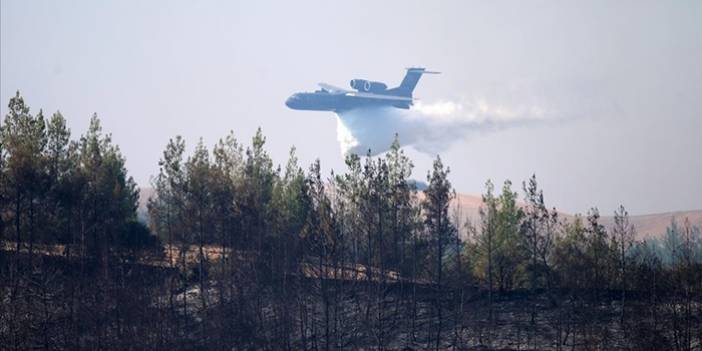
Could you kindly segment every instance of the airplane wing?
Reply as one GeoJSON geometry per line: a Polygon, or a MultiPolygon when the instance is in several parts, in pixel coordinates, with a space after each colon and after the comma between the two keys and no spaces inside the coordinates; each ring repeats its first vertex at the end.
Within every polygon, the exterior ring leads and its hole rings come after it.
{"type": "Polygon", "coordinates": [[[321,88],[329,93],[334,94],[343,94],[348,93],[351,91],[345,89],[334,86],[329,84],[323,83],[318,83],[318,84],[321,88]]]}

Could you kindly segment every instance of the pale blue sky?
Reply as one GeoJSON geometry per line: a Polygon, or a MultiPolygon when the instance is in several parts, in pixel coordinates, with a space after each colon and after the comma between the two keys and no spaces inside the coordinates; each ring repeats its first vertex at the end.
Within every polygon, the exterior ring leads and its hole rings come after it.
{"type": "MultiPolygon", "coordinates": [[[[622,202],[632,214],[702,208],[702,1],[603,1],[427,2],[409,1],[279,1],[216,2],[150,1],[2,1],[0,8],[0,111],[4,116],[8,99],[19,89],[35,112],[42,107],[47,115],[59,109],[67,117],[75,137],[84,132],[91,114],[97,112],[125,155],[129,171],[141,185],[147,185],[168,138],[181,133],[192,147],[201,136],[209,146],[232,129],[247,143],[257,127],[262,126],[276,163],[284,163],[289,147],[294,144],[305,168],[317,156],[327,170],[344,171],[333,114],[287,110],[284,100],[295,91],[310,91],[321,81],[345,87],[351,78],[368,78],[394,85],[402,78],[404,66],[422,65],[445,73],[421,80],[415,93],[423,102],[450,101],[482,101],[507,110],[535,105],[558,117],[551,123],[516,127],[485,133],[469,133],[440,154],[452,169],[451,178],[458,191],[479,194],[487,178],[499,183],[508,178],[517,184],[536,172],[550,205],[569,212],[583,212],[595,205],[606,215],[622,202]]],[[[432,157],[410,150],[416,165],[415,177],[423,179],[432,157]]]]}

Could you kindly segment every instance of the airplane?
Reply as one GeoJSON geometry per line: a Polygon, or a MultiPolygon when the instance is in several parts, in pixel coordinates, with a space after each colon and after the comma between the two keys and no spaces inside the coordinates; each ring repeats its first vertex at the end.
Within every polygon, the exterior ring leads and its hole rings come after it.
{"type": "Polygon", "coordinates": [[[321,89],[314,92],[303,92],[294,94],[286,100],[285,104],[291,109],[300,110],[328,111],[341,112],[362,107],[382,107],[387,106],[404,109],[409,109],[413,102],[412,93],[422,74],[437,74],[441,72],[428,71],[424,68],[414,67],[406,69],[406,75],[398,87],[388,89],[385,83],[360,79],[352,79],[349,84],[353,90],[342,89],[325,83],[318,83],[321,89]]]}

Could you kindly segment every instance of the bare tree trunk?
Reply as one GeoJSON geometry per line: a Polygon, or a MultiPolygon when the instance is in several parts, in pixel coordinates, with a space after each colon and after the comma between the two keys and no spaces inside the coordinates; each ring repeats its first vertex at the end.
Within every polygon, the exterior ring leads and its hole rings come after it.
{"type": "Polygon", "coordinates": [[[29,209],[29,261],[31,265],[33,257],[34,235],[34,197],[32,192],[30,190],[29,204],[30,208],[29,209]]]}
{"type": "Polygon", "coordinates": [[[16,243],[16,258],[20,257],[19,256],[21,245],[21,229],[20,231],[21,225],[21,198],[22,200],[21,194],[19,190],[17,192],[15,202],[15,221],[16,243]]]}
{"type": "MultiPolygon", "coordinates": [[[[440,347],[441,337],[442,322],[443,322],[441,298],[442,298],[442,261],[443,257],[442,242],[442,236],[441,229],[439,229],[437,237],[437,294],[435,299],[436,307],[438,311],[438,326],[436,334],[436,340],[435,349],[438,351],[440,347]]],[[[437,228],[441,228],[442,228],[442,216],[439,216],[437,228]]]]}

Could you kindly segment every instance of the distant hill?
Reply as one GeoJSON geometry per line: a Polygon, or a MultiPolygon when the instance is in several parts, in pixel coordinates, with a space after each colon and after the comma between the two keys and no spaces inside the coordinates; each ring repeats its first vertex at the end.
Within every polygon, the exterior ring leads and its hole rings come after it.
{"type": "MultiPolygon", "coordinates": [[[[663,213],[642,215],[630,216],[630,222],[635,226],[638,239],[642,240],[654,237],[659,237],[665,233],[666,229],[674,218],[675,218],[681,226],[686,217],[693,226],[697,226],[702,228],[702,210],[693,210],[691,211],[682,211],[663,213]]],[[[606,227],[610,228],[614,225],[612,216],[602,217],[602,222],[606,227]]]]}
{"type": "MultiPolygon", "coordinates": [[[[681,224],[686,217],[693,226],[698,226],[702,228],[702,210],[697,210],[681,211],[651,214],[641,215],[630,215],[630,223],[633,224],[636,230],[638,240],[644,240],[649,238],[662,236],[674,218],[681,224]]],[[[471,220],[475,225],[479,224],[479,209],[482,204],[482,198],[479,196],[464,194],[458,194],[454,206],[460,205],[461,212],[471,220]]],[[[611,229],[614,223],[614,216],[601,216],[601,222],[607,229],[611,229]]],[[[565,219],[571,219],[574,217],[572,214],[560,213],[565,219]]]]}
{"type": "MultiPolygon", "coordinates": [[[[659,237],[665,233],[666,229],[674,218],[681,224],[686,217],[692,225],[702,227],[702,209],[698,210],[680,211],[662,213],[630,216],[630,222],[635,226],[637,234],[637,239],[642,240],[654,237],[659,237]]],[[[479,226],[479,210],[483,203],[481,195],[474,195],[458,193],[455,200],[452,205],[452,213],[459,206],[461,214],[464,218],[468,218],[475,226],[479,226]]],[[[148,221],[148,217],[146,205],[149,197],[154,196],[154,190],[151,188],[140,188],[139,218],[144,221],[148,221]]],[[[603,216],[600,221],[606,228],[610,229],[613,225],[613,216],[603,216]]],[[[572,219],[573,215],[565,213],[561,213],[566,219],[572,219]]],[[[417,182],[418,188],[421,182],[417,182]]]]}

